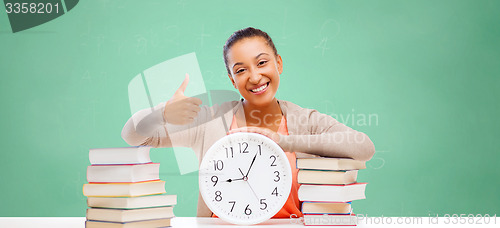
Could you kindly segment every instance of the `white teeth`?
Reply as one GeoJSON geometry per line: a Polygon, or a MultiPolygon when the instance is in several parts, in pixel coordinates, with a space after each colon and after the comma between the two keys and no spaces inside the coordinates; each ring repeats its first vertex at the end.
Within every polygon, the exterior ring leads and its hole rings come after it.
{"type": "Polygon", "coordinates": [[[259,92],[265,89],[266,88],[268,84],[267,83],[262,86],[256,89],[250,90],[253,92],[259,92]]]}

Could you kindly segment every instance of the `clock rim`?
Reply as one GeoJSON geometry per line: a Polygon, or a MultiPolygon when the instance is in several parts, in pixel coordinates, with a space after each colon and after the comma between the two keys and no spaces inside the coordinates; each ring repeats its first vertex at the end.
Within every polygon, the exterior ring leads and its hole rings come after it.
{"type": "Polygon", "coordinates": [[[239,132],[227,135],[216,141],[207,151],[204,156],[200,165],[199,174],[199,188],[200,194],[206,205],[211,211],[215,214],[214,210],[211,204],[211,201],[208,202],[205,200],[206,190],[202,182],[202,168],[206,162],[205,163],[206,159],[210,153],[214,153],[215,149],[214,148],[218,147],[222,143],[230,137],[239,137],[247,135],[250,135],[250,137],[256,137],[265,141],[275,148],[286,161],[285,163],[285,167],[288,171],[288,177],[285,179],[289,180],[287,185],[286,196],[276,211],[268,212],[269,214],[258,219],[249,220],[239,219],[229,216],[224,213],[221,215],[216,215],[223,220],[230,223],[240,225],[249,225],[258,224],[268,220],[278,213],[285,204],[289,197],[291,190],[293,180],[291,166],[285,153],[283,149],[275,142],[266,136],[261,134],[248,132],[239,132]]]}

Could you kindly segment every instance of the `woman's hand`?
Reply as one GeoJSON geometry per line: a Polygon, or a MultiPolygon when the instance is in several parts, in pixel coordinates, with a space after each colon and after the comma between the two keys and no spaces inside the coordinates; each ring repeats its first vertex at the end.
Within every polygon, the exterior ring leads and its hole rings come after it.
{"type": "Polygon", "coordinates": [[[244,127],[235,129],[229,131],[228,134],[231,134],[239,132],[246,132],[262,134],[262,135],[266,136],[271,139],[275,142],[278,143],[280,139],[280,135],[277,133],[271,130],[266,128],[256,127],[244,127]]]}
{"type": "Polygon", "coordinates": [[[185,90],[189,81],[189,76],[190,75],[186,74],[185,78],[181,85],[174,94],[172,98],[168,101],[166,103],[163,115],[166,122],[172,124],[179,125],[183,125],[187,124],[192,123],[200,110],[200,106],[203,102],[198,98],[192,97],[188,97],[183,94],[185,90]]]}

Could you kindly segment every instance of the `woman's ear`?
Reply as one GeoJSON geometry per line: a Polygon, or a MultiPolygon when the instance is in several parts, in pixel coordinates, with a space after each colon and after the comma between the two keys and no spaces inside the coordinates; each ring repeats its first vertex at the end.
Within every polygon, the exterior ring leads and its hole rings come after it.
{"type": "Polygon", "coordinates": [[[229,77],[235,89],[237,89],[235,82],[232,76],[230,76],[232,75],[228,73],[228,77],[229,77]]]}
{"type": "Polygon", "coordinates": [[[276,57],[277,65],[277,69],[279,74],[281,74],[283,71],[283,64],[282,57],[278,54],[276,57]]]}

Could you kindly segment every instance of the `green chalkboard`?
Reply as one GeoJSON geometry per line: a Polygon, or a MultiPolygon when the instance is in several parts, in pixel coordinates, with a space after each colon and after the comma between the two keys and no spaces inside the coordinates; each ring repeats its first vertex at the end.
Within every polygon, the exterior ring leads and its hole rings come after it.
{"type": "MultiPolygon", "coordinates": [[[[195,52],[206,90],[235,90],[228,79],[222,56],[222,46],[233,31],[249,26],[260,28],[271,35],[285,64],[277,97],[333,116],[350,127],[368,134],[375,144],[377,152],[365,170],[360,171],[358,180],[368,182],[367,199],[353,202],[354,213],[372,216],[420,216],[454,214],[500,214],[499,182],[500,142],[499,138],[500,58],[500,2],[493,0],[459,0],[301,1],[173,1],[89,0],[85,1],[66,1],[66,10],[49,21],[21,31],[13,30],[4,3],[0,7],[0,91],[1,95],[0,216],[85,216],[86,202],[81,190],[86,178],[89,148],[128,146],[120,136],[122,127],[131,115],[128,86],[134,78],[154,66],[167,60],[195,52]]],[[[161,178],[167,182],[167,192],[178,195],[179,203],[175,208],[176,216],[196,216],[197,172],[183,172],[176,160],[176,153],[171,148],[152,149],[152,160],[161,163],[161,178]]]]}

